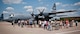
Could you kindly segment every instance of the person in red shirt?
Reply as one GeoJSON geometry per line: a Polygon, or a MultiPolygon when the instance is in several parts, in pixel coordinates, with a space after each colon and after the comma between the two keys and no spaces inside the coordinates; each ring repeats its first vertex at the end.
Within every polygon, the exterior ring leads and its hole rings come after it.
{"type": "Polygon", "coordinates": [[[68,29],[69,25],[69,20],[66,20],[66,26],[68,29]]]}

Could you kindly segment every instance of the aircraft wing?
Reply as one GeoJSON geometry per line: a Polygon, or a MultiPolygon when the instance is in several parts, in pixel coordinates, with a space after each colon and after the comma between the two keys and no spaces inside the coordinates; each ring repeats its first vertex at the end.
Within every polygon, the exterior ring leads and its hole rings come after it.
{"type": "Polygon", "coordinates": [[[75,12],[77,10],[72,10],[68,11],[64,11],[54,12],[49,13],[49,15],[54,14],[65,13],[71,12],[75,12]]]}

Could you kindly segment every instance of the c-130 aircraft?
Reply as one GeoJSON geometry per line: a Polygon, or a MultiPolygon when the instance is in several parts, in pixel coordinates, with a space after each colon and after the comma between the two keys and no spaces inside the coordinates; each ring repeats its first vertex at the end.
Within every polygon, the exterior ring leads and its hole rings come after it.
{"type": "MultiPolygon", "coordinates": [[[[50,21],[48,20],[58,15],[55,14],[66,13],[71,12],[75,12],[77,10],[73,10],[61,11],[56,11],[56,4],[55,2],[52,8],[53,11],[46,13],[44,13],[44,9],[45,10],[44,8],[41,12],[41,10],[37,10],[41,13],[37,14],[34,14],[32,11],[32,14],[26,15],[16,15],[15,17],[15,14],[11,14],[8,16],[11,16],[7,19],[2,18],[4,17],[4,14],[1,14],[2,21],[3,20],[8,21],[12,21],[17,20],[15,21],[22,20],[27,20],[33,18],[35,21],[36,19],[38,23],[38,20],[45,20],[50,21]],[[23,17],[16,17],[18,16],[25,16],[23,17]],[[50,15],[55,15],[51,17],[50,16],[50,15]]],[[[63,14],[63,16],[64,16],[64,15],[63,14]]]]}

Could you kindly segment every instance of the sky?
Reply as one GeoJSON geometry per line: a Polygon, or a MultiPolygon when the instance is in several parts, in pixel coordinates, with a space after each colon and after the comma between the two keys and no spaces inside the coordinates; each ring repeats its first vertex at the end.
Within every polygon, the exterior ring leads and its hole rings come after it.
{"type": "MultiPolygon", "coordinates": [[[[34,13],[39,13],[38,9],[43,10],[41,9],[45,9],[44,13],[45,12],[51,12],[52,10],[53,4],[56,3],[56,7],[57,11],[61,11],[70,10],[80,10],[80,0],[0,0],[0,14],[3,13],[9,14],[13,13],[17,15],[21,14],[26,15],[31,14],[32,11],[34,11],[34,13]]],[[[80,15],[79,12],[74,12],[76,13],[69,13],[71,14],[74,15],[72,14],[79,15],[80,15]]],[[[70,16],[67,12],[66,14],[68,14],[70,16]]]]}

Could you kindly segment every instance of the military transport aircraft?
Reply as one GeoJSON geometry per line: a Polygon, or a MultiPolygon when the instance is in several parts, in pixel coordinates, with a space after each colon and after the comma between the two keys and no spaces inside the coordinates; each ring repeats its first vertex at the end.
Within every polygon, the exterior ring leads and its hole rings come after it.
{"type": "Polygon", "coordinates": [[[1,14],[2,21],[3,20],[8,21],[19,20],[17,19],[25,20],[33,18],[35,18],[33,19],[38,21],[40,19],[48,20],[58,15],[55,14],[65,13],[72,12],[76,12],[76,10],[73,10],[61,11],[56,12],[56,4],[54,2],[54,5],[52,9],[54,11],[52,11],[48,13],[44,13],[44,10],[46,9],[41,10],[43,11],[37,10],[41,13],[38,14],[34,14],[32,11],[32,14],[27,15],[29,16],[25,15],[16,15],[15,17],[15,14],[10,14],[10,17],[8,19],[4,19],[4,14],[1,14]],[[50,16],[50,15],[55,15],[51,17],[50,16]],[[23,16],[24,16],[24,17],[23,18],[23,16]]]}

